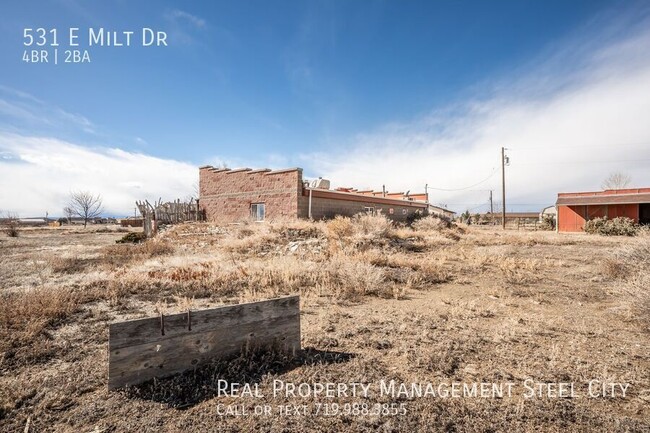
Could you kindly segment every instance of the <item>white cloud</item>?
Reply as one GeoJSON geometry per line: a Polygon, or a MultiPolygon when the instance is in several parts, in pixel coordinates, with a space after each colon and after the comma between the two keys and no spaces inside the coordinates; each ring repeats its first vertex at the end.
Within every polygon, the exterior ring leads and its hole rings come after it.
{"type": "Polygon", "coordinates": [[[609,43],[573,41],[562,47],[561,54],[556,53],[515,75],[504,78],[476,99],[435,111],[409,123],[387,125],[367,134],[361,134],[326,152],[304,155],[301,160],[310,170],[331,179],[336,185],[381,189],[383,183],[392,191],[423,191],[424,185],[444,189],[456,189],[473,185],[494,173],[489,180],[465,191],[449,192],[432,190],[429,197],[433,203],[448,203],[450,208],[461,211],[487,202],[488,192],[481,190],[493,189],[495,200],[500,200],[500,147],[507,147],[512,164],[506,169],[508,210],[538,209],[555,201],[557,191],[599,190],[602,180],[612,171],[621,171],[632,175],[634,186],[650,186],[650,122],[647,117],[650,112],[650,32],[647,25],[638,25],[639,30],[609,43]]]}
{"type": "Polygon", "coordinates": [[[51,215],[60,215],[71,190],[86,190],[102,195],[107,214],[132,215],[135,201],[144,199],[155,200],[162,196],[163,200],[182,198],[192,193],[192,186],[198,180],[198,168],[191,164],[134,153],[114,148],[91,149],[58,139],[27,136],[0,132],[0,185],[0,209],[17,212],[22,216],[44,215],[46,211],[51,215]]]}
{"type": "Polygon", "coordinates": [[[173,19],[177,19],[183,20],[188,22],[194,26],[200,29],[205,28],[206,24],[205,20],[199,17],[184,11],[180,10],[173,10],[169,13],[169,17],[173,19]]]}

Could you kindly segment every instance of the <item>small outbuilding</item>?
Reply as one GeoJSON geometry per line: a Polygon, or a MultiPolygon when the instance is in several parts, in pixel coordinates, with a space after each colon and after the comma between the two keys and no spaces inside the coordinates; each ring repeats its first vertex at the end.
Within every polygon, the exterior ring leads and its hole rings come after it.
{"type": "Polygon", "coordinates": [[[578,232],[583,231],[586,221],[600,217],[606,217],[610,219],[618,217],[628,217],[640,224],[650,224],[650,188],[609,190],[590,192],[559,193],[557,201],[558,231],[563,232],[578,232]]]}

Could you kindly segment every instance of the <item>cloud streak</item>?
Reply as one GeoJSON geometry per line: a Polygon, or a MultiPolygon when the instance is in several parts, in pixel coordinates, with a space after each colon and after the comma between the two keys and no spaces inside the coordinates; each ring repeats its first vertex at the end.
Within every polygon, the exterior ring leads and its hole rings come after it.
{"type": "Polygon", "coordinates": [[[36,128],[55,129],[59,130],[68,127],[80,129],[89,134],[95,134],[96,126],[87,118],[79,114],[69,112],[61,108],[41,100],[28,93],[6,86],[0,85],[0,125],[13,128],[28,128],[32,129],[36,128]]]}
{"type": "Polygon", "coordinates": [[[612,171],[621,171],[630,174],[636,186],[650,186],[650,123],[647,118],[650,108],[650,59],[646,48],[650,45],[650,22],[646,16],[632,27],[628,21],[618,21],[603,32],[608,38],[589,37],[590,32],[585,32],[517,72],[491,84],[480,83],[485,90],[475,92],[476,98],[435,110],[409,123],[384,125],[376,130],[344,140],[344,146],[334,146],[330,151],[302,155],[301,159],[309,171],[327,176],[337,185],[380,189],[384,183],[389,190],[423,191],[425,184],[440,189],[460,189],[480,181],[497,171],[486,181],[469,190],[457,191],[430,190],[431,200],[459,211],[467,209],[487,210],[488,189],[494,190],[495,200],[500,196],[500,147],[507,147],[512,163],[507,169],[507,210],[536,210],[555,201],[557,192],[598,189],[604,177],[612,171]]]}
{"type": "Polygon", "coordinates": [[[136,200],[149,199],[176,199],[192,194],[192,186],[198,180],[198,169],[192,164],[130,152],[115,148],[102,148],[92,149],[62,140],[0,132],[0,181],[4,187],[0,189],[0,210],[17,212],[22,216],[44,215],[46,211],[51,215],[61,215],[71,190],[86,190],[103,195],[106,213],[121,216],[131,214],[136,200]]]}
{"type": "Polygon", "coordinates": [[[206,25],[206,21],[199,17],[184,11],[180,10],[172,10],[169,14],[170,19],[186,21],[195,27],[199,29],[203,29],[206,25]]]}

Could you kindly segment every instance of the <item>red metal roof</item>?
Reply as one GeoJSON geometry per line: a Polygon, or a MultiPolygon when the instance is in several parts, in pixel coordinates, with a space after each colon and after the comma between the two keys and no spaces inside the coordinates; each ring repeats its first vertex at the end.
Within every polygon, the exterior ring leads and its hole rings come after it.
{"type": "Polygon", "coordinates": [[[650,188],[638,188],[636,189],[608,190],[604,191],[567,193],[559,193],[556,205],[593,205],[626,204],[650,203],[650,188]]]}

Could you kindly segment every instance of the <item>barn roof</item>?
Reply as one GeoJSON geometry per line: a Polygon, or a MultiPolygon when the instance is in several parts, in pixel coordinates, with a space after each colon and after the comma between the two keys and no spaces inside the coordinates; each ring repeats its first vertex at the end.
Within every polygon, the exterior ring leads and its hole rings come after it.
{"type": "Polygon", "coordinates": [[[604,205],[629,204],[650,203],[650,188],[632,190],[611,190],[588,193],[562,193],[558,194],[557,205],[604,205]]]}

